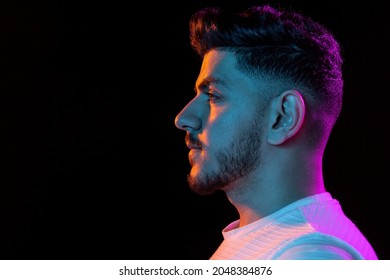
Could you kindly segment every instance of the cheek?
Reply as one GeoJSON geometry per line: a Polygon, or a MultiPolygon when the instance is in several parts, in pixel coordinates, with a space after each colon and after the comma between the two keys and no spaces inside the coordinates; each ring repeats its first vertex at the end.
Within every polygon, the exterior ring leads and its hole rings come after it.
{"type": "Polygon", "coordinates": [[[203,142],[206,147],[214,149],[218,149],[223,148],[229,146],[232,141],[237,138],[240,131],[241,122],[234,119],[227,118],[223,119],[219,118],[212,121],[213,122],[209,122],[207,127],[202,134],[203,142]]]}
{"type": "Polygon", "coordinates": [[[254,116],[251,106],[241,107],[236,106],[234,107],[229,107],[227,106],[222,108],[211,108],[209,116],[204,124],[202,135],[200,135],[200,139],[206,147],[212,147],[213,149],[216,147],[223,148],[221,147],[227,146],[238,137],[242,134],[242,130],[248,123],[252,122],[254,116]]]}

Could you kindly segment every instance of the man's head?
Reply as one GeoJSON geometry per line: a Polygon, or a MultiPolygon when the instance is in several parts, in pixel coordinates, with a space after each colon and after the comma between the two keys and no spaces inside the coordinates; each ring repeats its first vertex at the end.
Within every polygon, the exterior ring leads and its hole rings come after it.
{"type": "Polygon", "coordinates": [[[296,142],[317,154],[323,152],[330,133],[340,113],[342,102],[343,81],[342,76],[342,60],[338,43],[324,27],[308,18],[296,13],[277,10],[269,6],[250,8],[240,13],[232,13],[215,8],[207,8],[193,15],[190,22],[190,35],[191,45],[203,61],[201,70],[197,80],[196,89],[197,95],[180,113],[176,119],[176,126],[187,131],[187,143],[191,149],[190,158],[192,168],[189,178],[190,185],[199,193],[210,193],[218,189],[223,189],[232,182],[238,180],[264,165],[265,142],[272,145],[282,146],[300,137],[296,142]]]}

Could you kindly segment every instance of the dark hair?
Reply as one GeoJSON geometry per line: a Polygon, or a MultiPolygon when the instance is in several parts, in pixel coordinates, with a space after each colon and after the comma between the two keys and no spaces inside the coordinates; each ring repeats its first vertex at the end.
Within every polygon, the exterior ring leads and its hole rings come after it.
{"type": "Polygon", "coordinates": [[[320,121],[316,125],[326,129],[322,132],[330,132],[341,110],[343,86],[342,67],[343,61],[340,48],[332,33],[323,26],[308,17],[296,12],[273,8],[267,4],[263,6],[255,6],[237,13],[212,7],[203,9],[193,14],[190,20],[190,42],[192,47],[201,58],[210,50],[217,48],[235,53],[238,68],[248,74],[271,77],[293,86],[311,98],[313,104],[311,110],[311,122],[320,121]]]}

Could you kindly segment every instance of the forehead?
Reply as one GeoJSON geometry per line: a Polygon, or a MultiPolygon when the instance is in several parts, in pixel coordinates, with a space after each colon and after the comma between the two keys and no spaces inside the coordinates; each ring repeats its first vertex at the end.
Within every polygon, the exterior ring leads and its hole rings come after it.
{"type": "Polygon", "coordinates": [[[207,91],[211,85],[212,86],[217,88],[226,95],[243,96],[249,97],[252,101],[268,99],[269,92],[279,92],[275,87],[275,81],[271,81],[268,77],[261,75],[256,76],[247,74],[237,68],[237,62],[235,54],[231,52],[213,49],[204,56],[201,68],[196,82],[195,91],[198,92],[207,91]]]}
{"type": "Polygon", "coordinates": [[[236,57],[234,53],[226,51],[223,51],[214,49],[205,54],[204,59],[203,57],[202,69],[207,69],[222,70],[225,68],[235,68],[236,62],[236,57]]]}
{"type": "Polygon", "coordinates": [[[225,51],[216,50],[212,50],[204,56],[202,64],[198,78],[196,84],[197,88],[205,83],[205,81],[218,83],[224,86],[239,84],[244,82],[247,83],[252,83],[251,78],[241,71],[236,67],[236,58],[234,53],[225,51]]]}

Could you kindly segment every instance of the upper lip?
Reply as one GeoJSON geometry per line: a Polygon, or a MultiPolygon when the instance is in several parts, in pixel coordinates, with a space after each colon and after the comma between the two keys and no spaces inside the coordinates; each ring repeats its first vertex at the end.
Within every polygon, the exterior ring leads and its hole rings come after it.
{"type": "Polygon", "coordinates": [[[188,141],[186,141],[186,144],[189,149],[200,149],[201,147],[200,146],[188,141]]]}
{"type": "Polygon", "coordinates": [[[194,135],[186,134],[185,139],[184,138],[186,146],[190,149],[201,149],[202,146],[200,141],[193,136],[194,135]]]}

